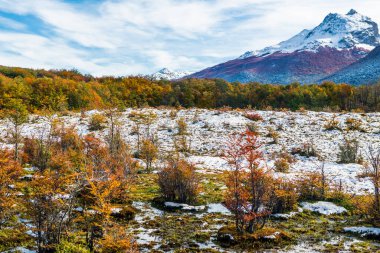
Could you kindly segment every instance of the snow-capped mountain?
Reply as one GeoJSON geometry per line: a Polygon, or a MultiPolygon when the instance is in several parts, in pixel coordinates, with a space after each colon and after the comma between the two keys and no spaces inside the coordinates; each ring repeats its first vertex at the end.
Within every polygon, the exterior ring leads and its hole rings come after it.
{"type": "Polygon", "coordinates": [[[340,14],[330,14],[325,17],[322,23],[313,29],[303,31],[286,41],[282,42],[277,45],[269,47],[256,51],[248,52],[238,58],[206,69],[191,75],[188,77],[201,78],[220,78],[230,81],[251,82],[255,81],[264,83],[285,84],[294,82],[309,83],[314,83],[352,64],[366,56],[370,51],[380,44],[380,39],[378,25],[368,17],[364,16],[353,10],[344,15],[340,14]]]}
{"type": "Polygon", "coordinates": [[[191,74],[191,72],[183,71],[174,71],[168,69],[168,68],[164,68],[151,75],[152,78],[156,80],[162,80],[160,79],[167,80],[174,80],[179,79],[183,77],[191,74]]]}
{"type": "Polygon", "coordinates": [[[319,48],[325,46],[338,49],[349,49],[355,47],[367,50],[372,50],[380,43],[378,25],[368,17],[364,16],[354,10],[350,10],[346,15],[336,14],[329,14],[319,26],[311,30],[306,29],[290,39],[282,42],[277,45],[265,48],[261,50],[247,52],[238,58],[243,59],[253,56],[263,56],[272,54],[276,52],[287,53],[291,53],[297,51],[315,51],[319,48]]]}

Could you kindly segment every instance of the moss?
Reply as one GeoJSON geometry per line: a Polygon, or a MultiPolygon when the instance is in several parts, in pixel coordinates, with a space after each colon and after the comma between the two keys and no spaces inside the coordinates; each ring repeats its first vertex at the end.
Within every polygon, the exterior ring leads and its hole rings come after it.
{"type": "Polygon", "coordinates": [[[157,178],[157,174],[138,174],[136,177],[136,183],[129,193],[129,195],[133,201],[150,201],[159,196],[159,188],[156,182],[157,178]]]}
{"type": "Polygon", "coordinates": [[[59,253],[90,253],[90,250],[88,249],[83,245],[73,243],[65,241],[62,241],[56,248],[56,252],[59,253]]]}
{"type": "Polygon", "coordinates": [[[237,245],[244,247],[248,245],[253,246],[256,248],[278,245],[284,241],[288,241],[292,240],[292,236],[286,232],[276,228],[266,227],[262,229],[258,230],[253,233],[249,233],[243,232],[241,233],[237,232],[234,226],[226,226],[218,229],[217,239],[220,244],[224,247],[229,247],[237,245]]]}
{"type": "Polygon", "coordinates": [[[379,246],[375,246],[369,242],[366,242],[365,241],[361,242],[353,243],[350,247],[350,251],[353,252],[361,253],[372,252],[379,252],[380,248],[379,246]]]}
{"type": "Polygon", "coordinates": [[[197,232],[192,236],[197,242],[204,243],[210,240],[211,235],[209,234],[211,233],[205,232],[197,232]]]}

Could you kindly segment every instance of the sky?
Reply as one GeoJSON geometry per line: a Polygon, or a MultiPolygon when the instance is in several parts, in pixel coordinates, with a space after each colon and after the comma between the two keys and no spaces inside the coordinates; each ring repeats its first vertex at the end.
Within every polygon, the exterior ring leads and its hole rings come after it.
{"type": "Polygon", "coordinates": [[[174,70],[195,71],[238,57],[245,52],[276,44],[291,37],[304,29],[309,29],[318,25],[329,12],[346,14],[352,8],[380,23],[380,0],[243,0],[78,0],[0,0],[0,65],[52,69],[76,69],[84,73],[96,76],[109,75],[121,76],[153,73],[164,67],[174,70]]]}

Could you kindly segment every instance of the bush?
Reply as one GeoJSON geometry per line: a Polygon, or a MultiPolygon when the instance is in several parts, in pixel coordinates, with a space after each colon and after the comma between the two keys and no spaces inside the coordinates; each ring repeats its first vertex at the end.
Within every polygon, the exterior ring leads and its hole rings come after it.
{"type": "Polygon", "coordinates": [[[273,142],[271,143],[277,144],[278,142],[279,136],[280,136],[278,132],[276,131],[271,127],[269,127],[268,130],[267,138],[268,137],[273,139],[273,142]]]}
{"type": "Polygon", "coordinates": [[[272,199],[272,213],[283,213],[291,211],[293,211],[297,204],[298,198],[297,192],[295,190],[296,186],[293,182],[287,181],[277,180],[274,185],[274,189],[272,199]]]}
{"type": "Polygon", "coordinates": [[[116,224],[112,224],[112,226],[105,229],[105,234],[103,238],[98,242],[97,248],[94,252],[105,253],[113,253],[126,252],[130,253],[139,252],[137,245],[131,237],[126,231],[125,227],[116,224]]]}
{"type": "Polygon", "coordinates": [[[158,173],[158,182],[162,196],[169,201],[178,201],[182,203],[188,203],[192,202],[196,199],[198,192],[199,177],[196,174],[194,166],[182,160],[177,161],[171,161],[163,170],[158,173]]]}
{"type": "Polygon", "coordinates": [[[191,146],[189,142],[189,138],[188,137],[184,135],[181,135],[176,138],[175,136],[173,139],[174,145],[176,152],[189,153],[191,152],[191,146]]]}
{"type": "Polygon", "coordinates": [[[287,173],[289,171],[290,165],[287,159],[283,158],[278,158],[280,159],[275,160],[274,167],[275,167],[275,171],[278,172],[287,173]]]}
{"type": "Polygon", "coordinates": [[[355,163],[359,161],[360,160],[358,152],[359,150],[359,144],[357,140],[351,139],[345,139],[342,145],[339,146],[340,153],[339,151],[338,158],[340,163],[355,163]]]}
{"type": "Polygon", "coordinates": [[[141,149],[139,155],[140,158],[143,159],[146,164],[146,170],[149,172],[152,168],[152,163],[157,159],[158,153],[158,149],[154,143],[150,140],[148,139],[146,139],[142,141],[142,144],[141,149]]]}
{"type": "Polygon", "coordinates": [[[57,244],[56,251],[58,253],[90,253],[90,250],[85,247],[85,246],[65,241],[62,241],[58,246],[57,244]]]}
{"type": "Polygon", "coordinates": [[[184,118],[180,118],[181,119],[177,120],[177,123],[178,135],[186,135],[187,133],[187,127],[188,129],[187,123],[186,123],[184,118]]]}
{"type": "Polygon", "coordinates": [[[246,126],[249,131],[255,133],[255,134],[259,135],[259,126],[254,123],[248,123],[246,126]]]}
{"type": "Polygon", "coordinates": [[[318,155],[313,143],[303,143],[301,147],[297,147],[292,149],[291,153],[294,155],[298,154],[298,155],[306,157],[317,157],[318,155]]]}
{"type": "Polygon", "coordinates": [[[93,114],[90,119],[89,124],[89,130],[91,131],[95,131],[104,129],[106,127],[105,125],[107,121],[106,117],[101,114],[93,114]]]}
{"type": "Polygon", "coordinates": [[[169,115],[172,120],[176,118],[177,116],[178,111],[176,110],[171,110],[169,114],[169,115]]]}
{"type": "Polygon", "coordinates": [[[295,183],[297,184],[297,189],[299,196],[300,200],[310,200],[315,201],[320,200],[324,200],[324,195],[328,188],[328,185],[324,187],[322,183],[323,179],[323,176],[319,173],[309,173],[305,175],[295,183]]]}
{"type": "Polygon", "coordinates": [[[260,114],[256,113],[246,113],[244,116],[248,119],[254,121],[262,121],[263,119],[263,118],[260,114]]]}
{"type": "Polygon", "coordinates": [[[325,130],[328,131],[337,130],[341,130],[341,128],[339,126],[339,121],[337,120],[335,114],[331,119],[330,118],[324,126],[325,130]]]}
{"type": "Polygon", "coordinates": [[[364,131],[364,129],[362,127],[362,121],[359,120],[354,118],[347,118],[345,122],[347,127],[347,130],[356,131],[364,131]]]}

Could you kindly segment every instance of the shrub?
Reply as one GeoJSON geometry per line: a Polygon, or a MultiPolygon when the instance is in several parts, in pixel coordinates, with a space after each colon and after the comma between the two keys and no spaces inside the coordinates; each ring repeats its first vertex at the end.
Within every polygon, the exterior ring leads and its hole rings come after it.
{"type": "Polygon", "coordinates": [[[91,131],[95,131],[104,129],[106,127],[105,125],[107,121],[106,117],[104,115],[100,114],[93,114],[90,119],[89,124],[89,130],[91,131]]]}
{"type": "Polygon", "coordinates": [[[182,136],[174,137],[173,136],[174,147],[176,152],[189,153],[191,152],[191,146],[189,142],[188,137],[184,135],[180,135],[182,136]]]}
{"type": "Polygon", "coordinates": [[[263,119],[263,118],[260,114],[256,113],[246,113],[244,116],[248,119],[254,121],[262,121],[263,119]]]}
{"type": "Polygon", "coordinates": [[[148,139],[146,139],[142,141],[142,144],[141,149],[139,155],[140,158],[143,159],[146,164],[146,169],[148,172],[150,171],[152,167],[152,163],[157,159],[158,153],[158,149],[154,143],[150,140],[148,139]]]}
{"type": "Polygon", "coordinates": [[[176,110],[171,110],[169,115],[172,120],[176,118],[177,116],[178,111],[176,110]]]}
{"type": "Polygon", "coordinates": [[[69,242],[65,241],[62,241],[61,243],[57,245],[56,250],[57,253],[90,253],[90,250],[85,247],[82,245],[69,242]]]}
{"type": "Polygon", "coordinates": [[[297,147],[292,149],[291,153],[294,155],[297,154],[301,156],[308,157],[317,157],[318,155],[313,143],[303,143],[301,147],[297,147]]]}
{"type": "Polygon", "coordinates": [[[277,172],[280,172],[285,173],[289,171],[290,165],[287,159],[283,158],[278,158],[280,159],[275,160],[274,167],[277,172]]]}
{"type": "Polygon", "coordinates": [[[122,226],[115,224],[111,224],[113,225],[105,229],[105,234],[103,238],[98,242],[97,248],[99,248],[94,252],[105,253],[116,253],[123,252],[132,253],[139,252],[137,245],[133,239],[127,233],[124,226],[122,226]]]}
{"type": "Polygon", "coordinates": [[[324,200],[324,194],[328,189],[328,184],[323,184],[324,177],[322,174],[315,172],[311,172],[313,173],[308,173],[301,178],[297,180],[296,185],[297,183],[297,189],[299,196],[300,200],[324,200]]]}
{"type": "Polygon", "coordinates": [[[283,213],[291,211],[295,208],[297,204],[298,198],[297,192],[295,190],[296,187],[294,183],[290,181],[278,180],[277,179],[273,185],[275,185],[274,186],[272,198],[272,213],[283,213]]]}
{"type": "Polygon", "coordinates": [[[271,127],[269,127],[268,130],[267,138],[268,137],[273,139],[273,143],[276,144],[278,143],[279,135],[280,134],[271,127]]]}
{"type": "Polygon", "coordinates": [[[341,128],[339,126],[339,121],[337,120],[335,114],[331,119],[330,118],[324,126],[325,130],[328,131],[337,130],[341,130],[341,128]]]}
{"type": "Polygon", "coordinates": [[[362,127],[362,121],[354,118],[347,118],[345,122],[347,127],[347,130],[356,131],[364,131],[364,129],[362,127]]]}
{"type": "Polygon", "coordinates": [[[177,120],[177,123],[178,135],[186,135],[187,133],[187,129],[188,127],[186,122],[184,118],[181,117],[181,118],[177,120]]]}
{"type": "Polygon", "coordinates": [[[295,162],[296,161],[294,157],[283,148],[283,150],[279,152],[274,152],[271,157],[273,159],[284,159],[290,164],[295,162]]]}
{"type": "Polygon", "coordinates": [[[166,167],[158,173],[158,184],[160,188],[160,191],[165,200],[174,201],[178,201],[182,203],[188,203],[192,202],[196,199],[198,192],[199,177],[196,174],[194,166],[182,160],[177,161],[170,161],[166,167]]]}
{"type": "Polygon", "coordinates": [[[340,163],[354,163],[358,162],[359,158],[359,153],[358,155],[359,148],[359,144],[357,140],[351,139],[345,139],[342,145],[339,146],[340,153],[339,151],[338,158],[340,163]]]}
{"type": "Polygon", "coordinates": [[[259,135],[259,126],[254,123],[248,123],[246,126],[248,130],[249,131],[258,135],[259,135]]]}

